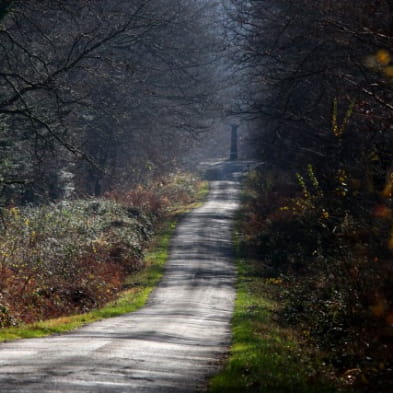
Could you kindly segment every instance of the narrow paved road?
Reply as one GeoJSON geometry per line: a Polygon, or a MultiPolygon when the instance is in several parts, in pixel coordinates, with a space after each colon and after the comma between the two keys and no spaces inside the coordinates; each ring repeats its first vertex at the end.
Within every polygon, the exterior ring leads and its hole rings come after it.
{"type": "Polygon", "coordinates": [[[231,245],[230,226],[233,215],[238,205],[238,182],[231,180],[211,181],[211,191],[206,203],[186,216],[173,239],[171,256],[164,278],[159,286],[153,293],[147,306],[138,312],[88,325],[69,334],[40,339],[23,340],[0,345],[0,393],[11,393],[88,392],[95,393],[145,392],[152,393],[183,393],[194,392],[204,385],[208,376],[217,371],[219,363],[226,351],[230,340],[230,321],[234,298],[234,272],[231,262],[231,245]]]}

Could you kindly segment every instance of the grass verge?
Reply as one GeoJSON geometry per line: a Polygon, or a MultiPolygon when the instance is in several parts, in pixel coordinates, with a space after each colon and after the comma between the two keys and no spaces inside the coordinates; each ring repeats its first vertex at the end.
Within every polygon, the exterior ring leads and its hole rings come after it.
{"type": "Polygon", "coordinates": [[[168,219],[162,224],[160,229],[152,240],[150,248],[145,257],[145,268],[138,273],[130,275],[124,283],[124,287],[129,288],[121,292],[116,300],[109,303],[102,308],[83,314],[62,317],[14,327],[0,329],[0,342],[29,338],[35,338],[67,332],[87,324],[103,319],[117,316],[132,312],[144,306],[150,294],[160,280],[163,274],[165,264],[168,258],[170,241],[174,231],[183,214],[201,205],[208,192],[208,182],[202,182],[196,197],[197,202],[179,207],[171,213],[168,219]]]}
{"type": "Polygon", "coordinates": [[[307,344],[301,341],[295,331],[280,326],[275,320],[275,316],[279,311],[279,304],[268,294],[278,290],[280,283],[278,279],[263,280],[256,274],[256,262],[250,260],[238,258],[237,263],[238,278],[237,287],[237,296],[232,324],[233,341],[229,357],[222,372],[213,378],[210,383],[207,393],[331,393],[340,391],[330,379],[327,371],[318,359],[317,355],[307,348],[307,344]]]}

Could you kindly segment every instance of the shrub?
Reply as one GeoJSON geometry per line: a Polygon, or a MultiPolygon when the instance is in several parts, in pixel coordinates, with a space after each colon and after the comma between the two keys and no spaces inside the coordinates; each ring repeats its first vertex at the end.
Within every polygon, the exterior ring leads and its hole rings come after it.
{"type": "Polygon", "coordinates": [[[190,175],[177,175],[166,180],[144,187],[139,185],[133,190],[126,192],[115,191],[103,199],[65,201],[46,206],[2,209],[2,228],[0,232],[0,327],[78,312],[84,312],[101,305],[114,298],[120,289],[126,276],[144,268],[143,254],[156,226],[173,209],[183,203],[192,201],[198,189],[198,179],[190,175]]]}
{"type": "Polygon", "coordinates": [[[284,306],[280,318],[282,323],[298,325],[301,331],[327,354],[327,359],[333,363],[345,382],[369,388],[371,384],[382,391],[388,391],[387,376],[391,371],[393,362],[392,353],[388,350],[393,336],[393,291],[392,279],[393,275],[391,238],[392,216],[388,200],[382,201],[380,195],[351,189],[351,175],[342,171],[330,182],[336,186],[330,188],[321,186],[310,164],[305,174],[292,175],[298,184],[287,181],[287,174],[255,172],[246,183],[246,195],[244,199],[242,237],[244,250],[261,261],[259,271],[262,278],[278,278],[284,282],[280,296],[284,306]],[[356,373],[347,372],[356,369],[356,373]]]}

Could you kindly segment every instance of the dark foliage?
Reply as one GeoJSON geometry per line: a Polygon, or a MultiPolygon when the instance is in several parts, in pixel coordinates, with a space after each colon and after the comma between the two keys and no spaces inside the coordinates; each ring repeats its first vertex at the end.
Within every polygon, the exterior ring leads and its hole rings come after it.
{"type": "Polygon", "coordinates": [[[247,203],[249,211],[245,231],[245,247],[261,260],[261,276],[272,276],[284,281],[282,295],[287,307],[282,319],[285,323],[298,324],[335,365],[344,382],[365,391],[387,392],[391,390],[392,362],[390,349],[393,335],[392,272],[393,242],[392,238],[393,142],[392,134],[393,60],[392,1],[278,1],[239,2],[235,0],[232,12],[236,36],[242,49],[237,60],[247,82],[242,111],[243,116],[254,121],[253,147],[255,156],[264,162],[264,168],[250,180],[251,195],[247,203]]]}

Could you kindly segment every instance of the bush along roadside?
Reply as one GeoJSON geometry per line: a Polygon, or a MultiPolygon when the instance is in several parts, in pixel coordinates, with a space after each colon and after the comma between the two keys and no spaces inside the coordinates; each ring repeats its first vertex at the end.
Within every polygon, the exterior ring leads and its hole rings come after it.
{"type": "Polygon", "coordinates": [[[235,232],[237,276],[237,295],[232,323],[232,344],[229,355],[222,372],[213,378],[206,393],[318,393],[339,392],[344,391],[337,386],[334,373],[324,364],[321,356],[302,338],[301,334],[294,329],[280,325],[278,316],[283,311],[277,296],[282,280],[278,278],[261,278],[260,271],[260,262],[245,255],[244,247],[240,247],[240,236],[239,231],[245,223],[244,216],[240,216],[235,232]]]}
{"type": "MultiPolygon", "coordinates": [[[[334,383],[338,389],[351,389],[356,392],[391,392],[393,361],[391,348],[393,335],[392,302],[392,214],[389,205],[390,193],[374,194],[370,191],[361,189],[352,177],[342,170],[326,184],[320,180],[311,164],[303,172],[294,175],[271,168],[252,172],[245,183],[242,210],[237,229],[237,243],[240,257],[244,258],[247,276],[240,274],[240,286],[245,285],[254,298],[259,292],[262,297],[272,299],[277,308],[270,314],[276,326],[287,331],[294,332],[301,345],[299,355],[296,361],[300,369],[304,362],[316,371],[311,373],[311,382],[315,379],[314,375],[321,375],[334,383]],[[312,354],[311,363],[307,361],[308,353],[312,354]]],[[[261,337],[265,334],[271,335],[271,329],[262,328],[262,335],[258,335],[258,322],[251,313],[244,313],[251,326],[249,330],[251,337],[261,337]]],[[[260,369],[262,386],[270,378],[260,369]]],[[[253,351],[255,358],[266,356],[253,351]]],[[[391,178],[385,188],[391,189],[391,178]]],[[[235,349],[237,340],[235,331],[234,337],[235,349]]],[[[297,391],[294,387],[285,391],[297,391]]]]}
{"type": "Polygon", "coordinates": [[[90,321],[130,311],[143,304],[152,288],[158,281],[166,258],[170,235],[181,213],[192,207],[203,198],[207,191],[207,184],[192,175],[180,174],[145,186],[139,186],[128,192],[114,192],[101,199],[67,201],[47,206],[3,209],[1,217],[0,250],[0,340],[41,335],[69,329],[90,321]],[[57,317],[61,319],[42,322],[57,317]],[[79,313],[85,315],[69,317],[79,313]]]}

